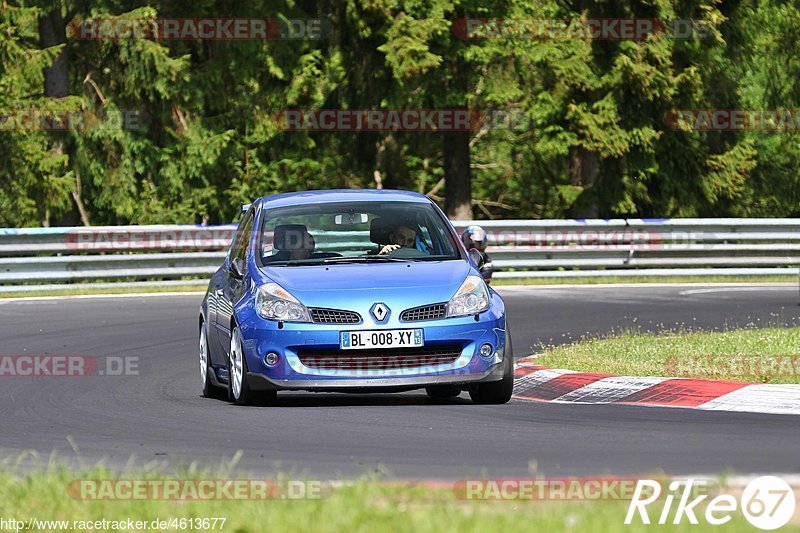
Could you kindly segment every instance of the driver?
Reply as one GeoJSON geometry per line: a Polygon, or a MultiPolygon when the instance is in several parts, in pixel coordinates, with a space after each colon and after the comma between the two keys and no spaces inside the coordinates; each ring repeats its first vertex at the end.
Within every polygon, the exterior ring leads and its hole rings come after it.
{"type": "Polygon", "coordinates": [[[405,225],[399,225],[388,233],[389,243],[381,248],[378,255],[386,255],[400,248],[415,248],[416,232],[411,228],[405,225]]]}
{"type": "Polygon", "coordinates": [[[381,248],[378,255],[386,255],[401,248],[409,248],[417,250],[429,255],[431,254],[430,248],[418,235],[416,231],[407,225],[403,224],[397,226],[388,233],[389,243],[381,248]]]}

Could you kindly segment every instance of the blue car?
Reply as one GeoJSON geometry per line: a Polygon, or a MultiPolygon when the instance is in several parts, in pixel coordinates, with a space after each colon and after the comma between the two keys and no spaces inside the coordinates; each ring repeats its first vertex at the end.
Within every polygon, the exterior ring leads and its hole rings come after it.
{"type": "Polygon", "coordinates": [[[482,254],[467,251],[444,213],[427,197],[411,192],[383,190],[336,190],[292,193],[265,197],[251,204],[241,219],[225,262],[211,278],[199,315],[199,361],[203,396],[225,394],[234,404],[268,403],[282,390],[357,392],[398,392],[424,388],[432,398],[456,397],[466,390],[475,403],[497,404],[509,402],[513,386],[513,351],[502,298],[485,283],[480,271],[482,254]]]}

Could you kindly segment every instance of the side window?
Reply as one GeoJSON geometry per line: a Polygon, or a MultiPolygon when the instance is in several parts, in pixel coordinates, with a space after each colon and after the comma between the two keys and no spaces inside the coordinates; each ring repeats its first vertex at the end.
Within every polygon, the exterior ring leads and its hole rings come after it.
{"type": "Polygon", "coordinates": [[[428,250],[433,250],[434,248],[431,236],[427,225],[420,226],[421,232],[421,238],[424,243],[428,248],[428,250]]]}
{"type": "Polygon", "coordinates": [[[230,259],[237,259],[235,258],[245,259],[249,249],[250,239],[252,232],[254,220],[254,211],[252,208],[247,214],[240,225],[231,249],[230,259]]]}
{"type": "Polygon", "coordinates": [[[453,253],[452,249],[446,245],[447,239],[444,233],[444,228],[442,224],[437,224],[435,220],[428,214],[421,225],[422,233],[422,238],[425,243],[433,255],[449,255],[453,253]]]}

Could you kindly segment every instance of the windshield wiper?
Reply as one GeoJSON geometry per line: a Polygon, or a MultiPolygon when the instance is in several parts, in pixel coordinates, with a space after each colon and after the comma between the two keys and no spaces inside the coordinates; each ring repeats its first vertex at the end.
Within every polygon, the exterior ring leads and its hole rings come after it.
{"type": "Polygon", "coordinates": [[[414,261],[417,259],[409,258],[405,258],[393,257],[386,255],[365,255],[363,256],[359,256],[359,258],[368,261],[376,261],[399,262],[403,262],[414,261]]]}
{"type": "Polygon", "coordinates": [[[360,255],[362,256],[342,257],[333,257],[320,259],[302,260],[289,260],[264,263],[265,267],[280,266],[317,266],[325,264],[342,264],[364,262],[407,262],[426,261],[426,258],[402,258],[392,257],[385,255],[360,255]]]}
{"type": "Polygon", "coordinates": [[[280,266],[298,266],[321,265],[323,262],[323,260],[286,260],[284,261],[267,262],[263,264],[265,267],[280,266]]]}
{"type": "Polygon", "coordinates": [[[437,256],[431,256],[416,258],[412,259],[415,261],[426,262],[440,261],[457,260],[461,258],[457,256],[445,256],[439,255],[437,256]]]}
{"type": "Polygon", "coordinates": [[[384,255],[361,255],[363,256],[345,257],[339,257],[323,259],[321,263],[328,264],[362,262],[376,261],[381,262],[402,262],[411,261],[411,259],[404,259],[391,257],[384,255]]]}

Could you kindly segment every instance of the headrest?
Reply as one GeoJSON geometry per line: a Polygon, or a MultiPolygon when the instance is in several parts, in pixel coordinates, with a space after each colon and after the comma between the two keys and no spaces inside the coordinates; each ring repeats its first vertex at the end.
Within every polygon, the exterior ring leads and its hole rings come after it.
{"type": "Polygon", "coordinates": [[[274,230],[274,241],[273,245],[276,250],[295,250],[301,248],[306,237],[310,235],[305,225],[301,224],[287,224],[276,226],[274,230]]]}
{"type": "Polygon", "coordinates": [[[376,244],[387,244],[389,241],[389,233],[393,227],[386,218],[374,218],[370,224],[370,241],[376,244]]]}

